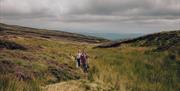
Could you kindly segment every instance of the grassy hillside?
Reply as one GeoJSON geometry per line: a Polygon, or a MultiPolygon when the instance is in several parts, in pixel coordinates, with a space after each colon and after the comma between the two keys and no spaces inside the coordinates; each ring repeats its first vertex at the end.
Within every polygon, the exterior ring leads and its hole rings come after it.
{"type": "MultiPolygon", "coordinates": [[[[180,58],[179,51],[173,49],[174,47],[167,50],[159,51],[153,51],[162,46],[160,46],[153,43],[151,44],[152,41],[148,40],[149,44],[146,46],[141,44],[148,44],[145,42],[141,42],[146,39],[143,39],[140,41],[127,42],[121,43],[121,45],[114,48],[94,48],[97,44],[92,44],[92,42],[88,42],[72,41],[71,39],[57,38],[49,38],[39,37],[39,33],[33,34],[33,38],[28,36],[32,36],[32,34],[26,33],[23,35],[16,35],[13,33],[7,33],[7,31],[5,35],[1,32],[6,30],[0,30],[0,36],[1,39],[0,44],[0,90],[3,91],[69,91],[180,91],[180,58]],[[73,57],[76,53],[78,49],[83,49],[85,48],[89,56],[89,62],[90,68],[88,74],[84,74],[80,69],[75,68],[75,62],[73,57]]],[[[177,36],[173,35],[165,40],[168,40],[172,38],[179,39],[179,30],[177,36]]],[[[174,44],[175,48],[179,48],[179,45],[175,45],[174,44]]],[[[167,41],[164,41],[170,45],[167,41]]]]}
{"type": "Polygon", "coordinates": [[[149,46],[153,47],[157,47],[157,50],[161,51],[170,49],[174,47],[178,47],[179,44],[180,46],[180,30],[175,31],[165,32],[151,34],[140,37],[133,39],[131,39],[123,41],[107,42],[109,43],[102,44],[96,47],[99,48],[106,48],[117,47],[121,45],[122,44],[126,43],[130,43],[134,45],[135,46],[144,46],[148,47],[149,46]]]}
{"type": "Polygon", "coordinates": [[[16,35],[26,37],[39,37],[49,39],[58,39],[67,40],[76,41],[83,42],[94,43],[98,43],[108,41],[108,40],[100,38],[89,36],[80,35],[80,34],[66,32],[53,30],[41,29],[32,28],[19,26],[15,25],[9,25],[1,23],[0,24],[0,35],[16,35]]]}

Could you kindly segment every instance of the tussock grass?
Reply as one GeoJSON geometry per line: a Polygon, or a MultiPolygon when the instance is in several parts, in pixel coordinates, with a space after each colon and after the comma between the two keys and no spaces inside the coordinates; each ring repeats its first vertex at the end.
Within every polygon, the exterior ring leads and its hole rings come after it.
{"type": "MultiPolygon", "coordinates": [[[[75,62],[72,56],[74,56],[78,50],[85,48],[89,55],[89,59],[90,67],[88,75],[87,80],[89,80],[88,84],[95,83],[104,84],[98,88],[97,87],[97,91],[102,91],[103,87],[111,91],[178,91],[180,88],[180,76],[179,72],[180,68],[179,57],[177,54],[175,55],[168,51],[160,52],[155,52],[151,50],[154,48],[148,47],[138,47],[132,46],[127,44],[117,48],[99,49],[91,49],[94,45],[79,43],[61,41],[49,40],[33,38],[21,38],[13,40],[17,43],[26,46],[29,50],[21,51],[23,50],[2,50],[0,53],[0,58],[1,58],[0,62],[5,59],[10,61],[12,65],[16,65],[12,67],[18,67],[23,69],[22,72],[29,72],[34,74],[34,82],[24,81],[20,81],[16,78],[11,78],[11,76],[1,75],[1,80],[0,84],[2,91],[34,91],[39,91],[38,87],[58,82],[79,79],[82,75],[81,71],[75,68],[75,62]],[[29,90],[24,90],[24,88],[28,89],[29,90]]],[[[83,88],[87,90],[91,90],[91,86],[87,85],[82,83],[84,82],[79,82],[83,88]]],[[[16,70],[15,70],[11,72],[11,74],[15,74],[16,70]]],[[[72,86],[76,83],[74,82],[72,86]]]]}
{"type": "Polygon", "coordinates": [[[105,50],[103,49],[96,49],[93,51],[91,51],[92,54],[97,56],[95,57],[91,63],[92,64],[96,66],[92,68],[90,72],[90,80],[97,81],[98,81],[108,84],[106,85],[111,85],[112,89],[112,90],[129,91],[178,91],[180,87],[179,86],[179,81],[180,81],[179,77],[180,75],[178,70],[180,69],[180,65],[178,60],[171,59],[168,52],[151,52],[151,48],[143,47],[132,47],[128,46],[124,48],[120,48],[112,49],[110,48],[105,50]]]}
{"type": "MultiPolygon", "coordinates": [[[[80,79],[81,75],[80,70],[76,70],[75,67],[75,62],[73,58],[72,60],[72,56],[74,56],[77,51],[79,47],[79,45],[73,43],[61,41],[60,42],[53,40],[49,40],[34,38],[22,38],[24,37],[11,40],[21,45],[25,46],[30,50],[14,50],[4,49],[0,51],[0,72],[2,77],[1,81],[5,82],[9,82],[6,84],[3,83],[1,84],[3,91],[11,91],[11,86],[9,86],[9,84],[11,85],[11,83],[17,85],[17,90],[16,88],[12,91],[20,91],[24,88],[27,88],[22,86],[22,87],[23,88],[19,90],[19,85],[17,84],[26,84],[28,88],[26,89],[32,89],[29,86],[33,85],[42,86],[63,81],[68,80],[80,79]],[[34,82],[31,85],[29,81],[19,81],[16,77],[19,72],[22,77],[27,77],[34,82]],[[9,73],[15,76],[13,79],[10,79],[10,76],[7,76],[9,73]],[[3,80],[4,78],[8,78],[7,80],[3,80]],[[49,69],[52,68],[54,69],[49,69]]],[[[27,91],[37,91],[35,90],[24,90],[27,91]]]]}
{"type": "Polygon", "coordinates": [[[0,48],[5,48],[13,50],[19,49],[17,50],[25,50],[27,49],[23,46],[11,41],[5,40],[0,39],[0,48]]]}
{"type": "Polygon", "coordinates": [[[0,75],[0,91],[41,91],[41,90],[40,86],[39,86],[37,81],[33,80],[25,81],[21,80],[13,75],[12,74],[10,75],[0,75]]]}

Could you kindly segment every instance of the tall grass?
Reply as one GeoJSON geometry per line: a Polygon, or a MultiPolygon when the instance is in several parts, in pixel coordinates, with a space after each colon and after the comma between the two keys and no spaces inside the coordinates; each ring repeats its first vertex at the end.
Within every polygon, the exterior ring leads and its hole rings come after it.
{"type": "Polygon", "coordinates": [[[41,89],[37,81],[33,80],[24,81],[19,79],[20,78],[15,77],[12,75],[0,75],[0,91],[41,91],[41,89]]]}
{"type": "MultiPolygon", "coordinates": [[[[70,58],[72,56],[76,54],[77,50],[85,48],[89,55],[90,69],[88,75],[88,79],[92,82],[96,82],[101,83],[106,85],[104,86],[110,87],[111,91],[180,91],[180,64],[177,58],[172,59],[169,52],[151,52],[151,48],[143,47],[132,47],[128,45],[119,48],[99,49],[90,49],[94,45],[84,44],[72,43],[63,41],[57,42],[58,41],[49,40],[31,39],[26,38],[24,39],[19,39],[15,40],[17,43],[28,46],[32,50],[22,51],[17,51],[7,50],[0,53],[0,58],[9,58],[9,60],[20,60],[12,63],[27,69],[31,72],[46,73],[49,65],[57,67],[49,62],[56,62],[61,64],[65,63],[72,67],[71,71],[75,69],[75,61],[70,58]]],[[[36,80],[24,81],[18,79],[12,75],[4,75],[0,74],[0,91],[39,91],[41,90],[39,85],[48,83],[48,79],[54,79],[54,77],[48,74],[46,75],[38,77],[34,79],[36,80]],[[43,80],[41,84],[37,80],[37,79],[43,80]]]]}
{"type": "Polygon", "coordinates": [[[95,66],[90,71],[91,76],[90,79],[95,81],[99,81],[108,84],[106,85],[111,85],[112,89],[112,90],[129,91],[177,91],[180,89],[179,84],[180,86],[180,81],[179,77],[180,77],[179,71],[180,67],[179,61],[170,58],[168,52],[152,52],[146,48],[139,47],[135,48],[130,47],[126,47],[126,48],[109,49],[103,50],[105,49],[98,49],[89,52],[96,56],[96,58],[92,59],[90,60],[92,60],[91,64],[95,66]]]}

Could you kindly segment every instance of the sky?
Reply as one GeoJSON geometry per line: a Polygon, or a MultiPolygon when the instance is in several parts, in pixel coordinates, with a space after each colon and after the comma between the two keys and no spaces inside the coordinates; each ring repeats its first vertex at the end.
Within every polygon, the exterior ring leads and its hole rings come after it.
{"type": "Polygon", "coordinates": [[[0,22],[3,23],[17,25],[21,25],[30,27],[41,28],[45,28],[54,30],[58,30],[74,32],[78,32],[105,33],[151,33],[163,31],[175,30],[180,29],[180,0],[0,0],[0,22]]]}

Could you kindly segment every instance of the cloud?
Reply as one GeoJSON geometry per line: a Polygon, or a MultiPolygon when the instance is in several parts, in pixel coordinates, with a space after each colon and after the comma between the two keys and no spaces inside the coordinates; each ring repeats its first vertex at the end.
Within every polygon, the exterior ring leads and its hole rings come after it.
{"type": "MultiPolygon", "coordinates": [[[[0,18],[4,21],[6,21],[11,22],[9,21],[20,19],[24,21],[36,21],[40,20],[44,22],[50,23],[55,22],[64,23],[64,25],[70,23],[75,25],[75,23],[81,24],[84,25],[84,23],[88,24],[92,23],[96,24],[98,23],[107,24],[112,23],[110,24],[118,25],[122,26],[124,24],[121,23],[127,24],[127,26],[132,24],[136,25],[139,24],[143,24],[142,27],[149,26],[153,26],[158,23],[161,24],[174,24],[176,28],[179,28],[178,23],[179,25],[180,13],[180,1],[178,0],[0,0],[0,18]]],[[[162,28],[161,25],[158,29],[162,28]]],[[[101,27],[103,26],[98,26],[101,27]]]]}
{"type": "Polygon", "coordinates": [[[33,15],[39,13],[41,13],[45,15],[43,16],[49,15],[53,16],[57,16],[61,15],[66,14],[77,8],[77,9],[80,8],[86,7],[82,5],[85,5],[85,1],[88,1],[86,0],[72,0],[74,1],[70,0],[52,0],[54,1],[48,0],[37,0],[39,1],[35,0],[1,0],[0,3],[1,6],[0,11],[1,12],[5,15],[13,15],[11,16],[18,15],[16,16],[21,15],[31,15],[31,14],[33,15]]]}

